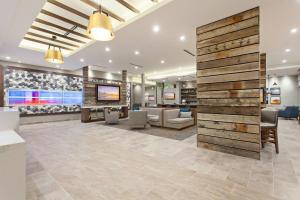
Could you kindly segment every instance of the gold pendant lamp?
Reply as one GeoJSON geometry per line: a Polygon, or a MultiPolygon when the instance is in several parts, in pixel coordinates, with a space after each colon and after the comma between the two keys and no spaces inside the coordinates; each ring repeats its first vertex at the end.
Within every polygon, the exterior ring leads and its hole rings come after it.
{"type": "MultiPolygon", "coordinates": [[[[48,49],[46,53],[44,59],[45,57],[45,61],[50,62],[48,63],[60,64],[64,63],[63,56],[61,52],[61,49],[57,47],[53,46],[49,44],[48,49]]],[[[57,38],[54,36],[52,37],[53,41],[57,38]]]]}
{"type": "Polygon", "coordinates": [[[87,30],[87,35],[91,37],[92,39],[100,41],[109,41],[114,39],[115,35],[113,31],[112,24],[110,20],[108,15],[102,12],[101,4],[99,4],[99,10],[94,12],[93,13],[90,17],[89,20],[89,22],[87,30]]]}

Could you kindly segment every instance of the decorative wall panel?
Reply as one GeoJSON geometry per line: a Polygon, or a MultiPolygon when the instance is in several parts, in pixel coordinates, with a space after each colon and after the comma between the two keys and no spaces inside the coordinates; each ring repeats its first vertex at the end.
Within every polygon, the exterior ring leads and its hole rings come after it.
{"type": "Polygon", "coordinates": [[[198,137],[197,135],[198,146],[213,150],[220,151],[237,155],[259,159],[260,153],[260,80],[259,31],[259,8],[255,8],[250,10],[209,24],[201,27],[197,28],[197,96],[199,105],[198,110],[198,137]]]}
{"type": "Polygon", "coordinates": [[[82,77],[71,75],[62,74],[26,69],[18,69],[13,67],[5,68],[4,76],[5,98],[7,106],[17,106],[19,109],[22,115],[35,114],[63,113],[74,112],[79,112],[82,102],[82,92],[83,82],[82,77]]]}
{"type": "Polygon", "coordinates": [[[87,66],[85,67],[83,67],[83,105],[86,106],[105,105],[109,104],[110,105],[118,105],[121,103],[119,102],[113,102],[97,101],[96,98],[96,85],[98,84],[102,84],[115,85],[122,86],[122,81],[115,80],[111,80],[96,78],[90,78],[89,75],[89,67],[87,66]]]}

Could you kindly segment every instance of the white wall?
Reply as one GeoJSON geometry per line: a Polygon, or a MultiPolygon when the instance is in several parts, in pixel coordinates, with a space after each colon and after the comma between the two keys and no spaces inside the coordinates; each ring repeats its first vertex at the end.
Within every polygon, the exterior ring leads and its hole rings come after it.
{"type": "MultiPolygon", "coordinates": [[[[299,77],[296,75],[292,75],[294,76],[289,76],[273,77],[268,80],[270,81],[267,81],[267,86],[268,88],[276,87],[280,87],[281,91],[281,105],[279,106],[295,106],[300,104],[299,102],[300,96],[299,98],[300,91],[300,87],[299,89],[297,78],[299,77]],[[277,84],[277,86],[273,86],[274,82],[278,83],[277,84]]],[[[270,96],[272,95],[269,95],[269,103],[270,101],[270,96]]]]}

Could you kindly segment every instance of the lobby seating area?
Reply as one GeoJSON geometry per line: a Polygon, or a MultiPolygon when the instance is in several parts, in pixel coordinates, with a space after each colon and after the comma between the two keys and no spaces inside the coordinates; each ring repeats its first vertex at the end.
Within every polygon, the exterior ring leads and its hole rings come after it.
{"type": "Polygon", "coordinates": [[[300,200],[300,78],[300,11],[300,0],[96,0],[11,0],[1,2],[0,59],[0,200],[300,200]]]}

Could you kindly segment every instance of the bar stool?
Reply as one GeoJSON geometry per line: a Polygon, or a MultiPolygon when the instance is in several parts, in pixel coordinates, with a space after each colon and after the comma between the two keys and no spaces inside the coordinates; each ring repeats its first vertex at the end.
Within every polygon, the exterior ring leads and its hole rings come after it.
{"type": "Polygon", "coordinates": [[[266,142],[270,142],[274,144],[275,144],[276,153],[278,154],[279,152],[278,137],[278,133],[277,129],[278,125],[278,111],[274,110],[263,109],[261,113],[261,121],[262,121],[260,125],[261,127],[261,141],[263,149],[266,142]]]}

